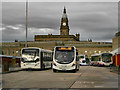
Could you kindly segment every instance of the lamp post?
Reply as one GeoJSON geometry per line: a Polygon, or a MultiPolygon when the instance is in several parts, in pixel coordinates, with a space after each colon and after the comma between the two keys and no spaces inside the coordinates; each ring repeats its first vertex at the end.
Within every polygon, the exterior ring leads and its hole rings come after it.
{"type": "Polygon", "coordinates": [[[27,44],[27,37],[28,25],[28,0],[26,0],[26,36],[25,47],[29,46],[27,44]]]}

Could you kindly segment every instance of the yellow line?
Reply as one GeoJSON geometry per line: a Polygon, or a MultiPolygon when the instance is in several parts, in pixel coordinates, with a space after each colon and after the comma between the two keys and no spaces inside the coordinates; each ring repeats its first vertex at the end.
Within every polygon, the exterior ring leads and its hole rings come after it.
{"type": "Polygon", "coordinates": [[[117,65],[117,54],[115,57],[116,63],[116,67],[117,65]]]}

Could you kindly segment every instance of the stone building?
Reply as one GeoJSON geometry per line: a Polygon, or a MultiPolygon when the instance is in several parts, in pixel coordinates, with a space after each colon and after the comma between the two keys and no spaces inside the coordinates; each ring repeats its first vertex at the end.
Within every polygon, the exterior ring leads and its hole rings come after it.
{"type": "Polygon", "coordinates": [[[116,33],[114,38],[112,40],[113,44],[112,42],[113,46],[112,44],[112,50],[114,50],[120,47],[120,31],[116,33]]]}
{"type": "Polygon", "coordinates": [[[114,38],[112,40],[112,52],[115,56],[115,54],[120,54],[120,31],[116,33],[114,38]]]}
{"type": "MultiPolygon", "coordinates": [[[[28,47],[39,47],[45,49],[54,50],[52,49],[56,46],[74,46],[78,49],[78,53],[80,54],[84,54],[82,55],[86,54],[90,57],[91,54],[100,53],[107,52],[111,52],[112,50],[112,43],[102,42],[97,42],[81,41],[49,41],[45,42],[47,41],[36,42],[32,41],[34,42],[28,42],[28,47]]],[[[22,48],[26,47],[25,46],[25,42],[6,42],[2,43],[2,54],[7,55],[20,56],[21,47],[22,48]]]]}

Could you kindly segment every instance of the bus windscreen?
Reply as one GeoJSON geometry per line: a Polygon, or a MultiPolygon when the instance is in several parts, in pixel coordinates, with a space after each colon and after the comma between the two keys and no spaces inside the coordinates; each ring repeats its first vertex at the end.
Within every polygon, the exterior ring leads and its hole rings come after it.
{"type": "Polygon", "coordinates": [[[70,63],[74,60],[74,48],[72,47],[57,47],[56,50],[55,56],[56,62],[63,64],[70,63]]]}
{"type": "Polygon", "coordinates": [[[112,61],[112,54],[107,53],[109,54],[106,53],[104,54],[102,54],[102,61],[108,63],[112,61]]]}
{"type": "Polygon", "coordinates": [[[37,49],[23,49],[22,52],[22,54],[28,55],[32,55],[39,56],[39,50],[37,49]]]}

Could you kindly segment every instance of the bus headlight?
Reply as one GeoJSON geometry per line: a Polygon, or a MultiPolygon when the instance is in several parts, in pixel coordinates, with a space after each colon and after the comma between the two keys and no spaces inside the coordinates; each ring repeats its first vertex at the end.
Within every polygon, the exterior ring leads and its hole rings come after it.
{"type": "Polygon", "coordinates": [[[20,64],[23,66],[25,66],[25,64],[23,63],[20,64]]]}
{"type": "Polygon", "coordinates": [[[75,66],[76,64],[76,62],[74,62],[72,66],[75,66]]]}
{"type": "Polygon", "coordinates": [[[58,66],[54,63],[53,61],[53,65],[58,66]]]}

